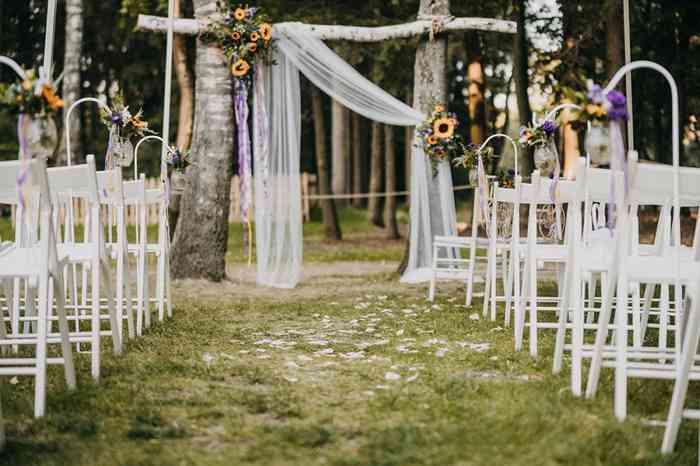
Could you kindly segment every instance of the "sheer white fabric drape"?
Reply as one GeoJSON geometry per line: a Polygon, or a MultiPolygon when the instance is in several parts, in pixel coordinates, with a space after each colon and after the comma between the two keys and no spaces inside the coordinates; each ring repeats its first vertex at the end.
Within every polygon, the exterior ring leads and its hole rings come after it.
{"type": "MultiPolygon", "coordinates": [[[[416,126],[426,119],[424,115],[387,93],[360,74],[316,37],[309,27],[300,23],[281,23],[273,26],[278,50],[275,66],[263,70],[256,84],[254,147],[256,235],[258,284],[288,288],[296,285],[300,276],[302,249],[301,206],[299,172],[300,144],[300,96],[298,72],[302,72],[311,82],[343,105],[368,118],[382,123],[403,126],[416,126]],[[265,147],[261,125],[258,121],[268,122],[269,147],[265,147]],[[267,118],[260,118],[263,108],[267,108],[267,118]]],[[[425,281],[430,278],[432,239],[434,235],[451,235],[456,233],[455,211],[450,170],[448,164],[442,164],[436,177],[432,176],[430,163],[420,147],[414,147],[412,153],[410,248],[408,268],[401,280],[409,282],[425,281]]]]}

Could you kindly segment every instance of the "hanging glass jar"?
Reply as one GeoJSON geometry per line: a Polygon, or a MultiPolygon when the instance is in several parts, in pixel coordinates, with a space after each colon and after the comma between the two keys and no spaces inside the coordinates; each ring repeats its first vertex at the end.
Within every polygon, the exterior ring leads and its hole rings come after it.
{"type": "Polygon", "coordinates": [[[558,164],[558,153],[554,141],[549,141],[548,143],[535,147],[534,160],[535,168],[538,169],[542,177],[549,177],[556,171],[558,164]]]}
{"type": "Polygon", "coordinates": [[[496,215],[496,219],[497,239],[509,239],[512,235],[514,205],[510,203],[501,202],[497,204],[496,215]]]}
{"type": "Polygon", "coordinates": [[[129,167],[133,161],[134,157],[134,148],[131,142],[128,138],[123,136],[119,127],[115,125],[110,131],[110,139],[107,154],[107,160],[111,160],[114,166],[129,167]]]}
{"type": "Polygon", "coordinates": [[[29,157],[35,157],[48,158],[52,156],[57,146],[58,136],[57,128],[54,120],[51,116],[45,115],[35,115],[31,116],[25,114],[20,117],[20,132],[21,144],[27,152],[29,157]]]}
{"type": "Polygon", "coordinates": [[[474,187],[478,185],[478,171],[476,167],[472,168],[470,168],[468,172],[468,181],[470,186],[474,187]]]}
{"type": "Polygon", "coordinates": [[[185,172],[181,170],[173,170],[170,175],[170,185],[171,193],[176,195],[183,194],[187,183],[187,177],[185,172]]]}
{"type": "Polygon", "coordinates": [[[591,126],[586,135],[585,144],[585,149],[590,158],[591,165],[596,166],[606,166],[610,164],[610,154],[609,147],[610,135],[609,128],[607,125],[600,124],[591,126]]]}

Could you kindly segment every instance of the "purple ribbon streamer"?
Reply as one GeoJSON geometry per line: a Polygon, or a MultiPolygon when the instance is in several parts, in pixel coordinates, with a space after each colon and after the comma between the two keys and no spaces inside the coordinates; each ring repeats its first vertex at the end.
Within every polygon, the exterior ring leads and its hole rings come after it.
{"type": "Polygon", "coordinates": [[[479,156],[477,166],[477,187],[479,194],[479,213],[486,225],[487,236],[490,232],[489,228],[489,214],[488,207],[486,203],[487,184],[488,184],[481,156],[479,156]]]}
{"type": "Polygon", "coordinates": [[[248,108],[248,88],[247,83],[243,80],[235,79],[235,114],[237,126],[238,146],[238,158],[239,168],[238,172],[241,185],[241,196],[240,203],[242,216],[247,219],[251,200],[251,149],[248,122],[249,109],[248,108]]]}
{"type": "Polygon", "coordinates": [[[20,149],[20,159],[23,163],[18,175],[16,182],[18,198],[20,206],[24,209],[26,202],[23,187],[28,178],[28,167],[26,162],[30,159],[30,155],[28,151],[24,128],[27,123],[25,114],[19,114],[17,130],[18,132],[18,138],[20,149]]]}

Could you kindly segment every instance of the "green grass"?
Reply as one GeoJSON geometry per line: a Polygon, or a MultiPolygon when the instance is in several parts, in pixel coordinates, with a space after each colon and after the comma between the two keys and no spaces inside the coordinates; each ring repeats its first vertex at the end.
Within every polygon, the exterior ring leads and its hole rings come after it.
{"type": "MultiPolygon", "coordinates": [[[[435,306],[425,301],[425,288],[400,285],[395,274],[344,275],[342,271],[304,281],[295,291],[261,290],[249,283],[176,283],[174,318],[151,328],[143,338],[128,342],[124,356],[113,357],[108,340],[103,345],[102,379],[98,386],[90,381],[88,356],[76,355],[79,389],[67,393],[59,366],[50,367],[47,416],[39,421],[32,418],[32,381],[24,378],[10,384],[5,376],[0,385],[8,439],[6,451],[0,455],[1,465],[263,465],[403,466],[408,465],[696,465],[697,427],[684,421],[675,455],[660,457],[662,429],[644,424],[645,419],[665,419],[672,386],[667,382],[631,380],[629,387],[629,419],[621,424],[613,417],[611,371],[604,371],[598,396],[593,401],[573,397],[569,391],[568,358],[562,375],[551,375],[552,334],[541,333],[539,359],[513,351],[512,331],[499,323],[469,318],[482,309],[478,301],[471,310],[462,306],[463,288],[443,286],[435,306]]],[[[367,226],[360,211],[343,211],[344,233],[369,238],[378,232],[367,226]]],[[[323,250],[319,225],[305,224],[307,244],[319,262],[342,256],[323,250]]],[[[348,257],[362,255],[349,245],[348,257]]]]}

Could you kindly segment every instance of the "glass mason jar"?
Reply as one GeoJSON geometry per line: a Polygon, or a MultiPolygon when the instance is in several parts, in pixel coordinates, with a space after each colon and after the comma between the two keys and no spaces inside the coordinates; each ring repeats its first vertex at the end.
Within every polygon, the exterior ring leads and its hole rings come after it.
{"type": "Polygon", "coordinates": [[[558,153],[555,145],[553,141],[551,141],[546,144],[536,147],[534,154],[534,162],[535,168],[539,170],[541,176],[545,177],[549,177],[555,172],[558,162],[558,153]]]}
{"type": "Polygon", "coordinates": [[[187,182],[187,177],[185,172],[181,170],[173,170],[170,175],[170,182],[171,194],[181,194],[184,192],[187,182]]]}
{"type": "Polygon", "coordinates": [[[600,124],[598,125],[591,126],[586,135],[585,144],[585,149],[590,158],[590,161],[593,166],[602,166],[611,164],[610,163],[609,139],[610,140],[609,126],[600,124]]]}
{"type": "Polygon", "coordinates": [[[496,211],[496,219],[497,239],[508,239],[512,236],[513,218],[514,209],[513,204],[507,203],[498,203],[496,211]]]}
{"type": "Polygon", "coordinates": [[[58,138],[58,131],[54,119],[47,115],[37,115],[33,116],[27,115],[23,116],[24,121],[20,126],[21,136],[24,141],[24,146],[30,158],[37,157],[48,158],[52,156],[57,146],[58,138]]]}
{"type": "Polygon", "coordinates": [[[110,130],[110,143],[108,148],[107,157],[108,161],[111,158],[113,162],[116,166],[126,167],[130,166],[134,158],[134,148],[130,140],[122,135],[118,127],[110,130]]]}
{"type": "Polygon", "coordinates": [[[474,187],[478,185],[478,171],[476,167],[472,168],[470,168],[468,172],[468,182],[470,186],[474,187]]]}

